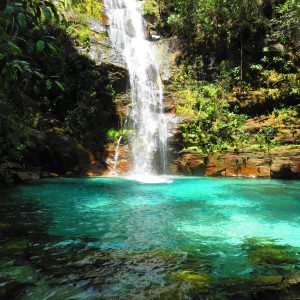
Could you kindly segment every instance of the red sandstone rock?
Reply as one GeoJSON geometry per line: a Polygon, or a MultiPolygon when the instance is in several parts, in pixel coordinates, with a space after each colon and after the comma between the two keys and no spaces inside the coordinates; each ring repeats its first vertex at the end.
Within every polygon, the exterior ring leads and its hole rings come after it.
{"type": "Polygon", "coordinates": [[[272,151],[270,154],[272,162],[271,167],[271,177],[274,178],[285,178],[289,179],[294,178],[300,178],[300,149],[291,149],[287,150],[283,149],[283,150],[276,151],[272,151]]]}
{"type": "Polygon", "coordinates": [[[205,176],[225,176],[226,167],[224,157],[223,155],[217,153],[209,156],[208,157],[208,162],[206,167],[205,176]]]}
{"type": "Polygon", "coordinates": [[[172,168],[172,174],[179,172],[179,174],[192,175],[219,176],[234,177],[254,177],[273,178],[300,179],[300,149],[290,149],[282,147],[278,149],[274,150],[269,153],[266,151],[254,151],[249,150],[238,153],[231,152],[210,154],[206,159],[203,155],[190,153],[184,153],[173,162],[178,168],[172,168]]]}
{"type": "Polygon", "coordinates": [[[203,176],[205,172],[206,163],[205,162],[205,158],[202,154],[192,153],[185,153],[179,158],[175,161],[175,163],[178,167],[178,168],[182,173],[186,175],[203,176]]]}
{"type": "Polygon", "coordinates": [[[224,159],[225,160],[226,172],[225,176],[230,177],[237,177],[235,176],[244,177],[270,177],[270,160],[267,154],[263,152],[253,153],[249,153],[235,154],[231,153],[225,154],[224,159]]]}

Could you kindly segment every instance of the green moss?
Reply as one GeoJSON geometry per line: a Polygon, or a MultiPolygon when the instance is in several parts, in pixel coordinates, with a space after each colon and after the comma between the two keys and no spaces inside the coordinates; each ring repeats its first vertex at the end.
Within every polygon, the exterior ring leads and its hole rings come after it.
{"type": "Polygon", "coordinates": [[[281,284],[283,280],[283,276],[279,275],[268,275],[264,276],[261,276],[256,278],[255,283],[257,285],[267,286],[272,285],[272,286],[276,285],[280,285],[281,284]]]}
{"type": "Polygon", "coordinates": [[[172,273],[170,276],[171,281],[182,282],[190,283],[195,286],[199,288],[207,287],[211,285],[212,283],[212,278],[209,276],[205,274],[200,274],[196,273],[191,270],[183,270],[172,273]]]}
{"type": "Polygon", "coordinates": [[[78,45],[89,47],[90,38],[91,34],[92,36],[92,31],[87,27],[85,27],[81,25],[76,25],[78,26],[69,26],[67,30],[70,35],[76,39],[78,45]]]}
{"type": "Polygon", "coordinates": [[[106,21],[106,16],[104,12],[104,5],[102,0],[80,0],[82,1],[74,0],[67,0],[65,4],[64,8],[69,9],[70,9],[77,15],[82,15],[87,17],[91,17],[96,19],[103,23],[107,22],[106,21]]]}
{"type": "Polygon", "coordinates": [[[146,15],[151,15],[158,19],[159,17],[159,6],[157,2],[158,1],[152,0],[148,0],[144,1],[142,8],[143,13],[146,15]]]}
{"type": "Polygon", "coordinates": [[[5,253],[9,253],[13,255],[16,255],[23,254],[29,246],[29,244],[28,240],[14,240],[12,241],[5,243],[7,244],[2,245],[2,251],[5,253]]]}
{"type": "Polygon", "coordinates": [[[245,241],[243,247],[247,250],[249,257],[250,262],[257,266],[269,267],[274,268],[287,266],[286,270],[292,270],[293,266],[295,266],[300,263],[300,258],[298,255],[296,250],[289,246],[277,244],[275,240],[264,238],[253,238],[245,241]]]}
{"type": "Polygon", "coordinates": [[[12,225],[8,223],[1,222],[0,225],[0,230],[3,230],[11,228],[12,225]]]}

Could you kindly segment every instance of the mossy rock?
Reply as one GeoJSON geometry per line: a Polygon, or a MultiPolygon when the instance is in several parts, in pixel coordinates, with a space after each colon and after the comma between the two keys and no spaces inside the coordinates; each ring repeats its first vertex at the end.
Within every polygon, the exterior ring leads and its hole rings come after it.
{"type": "Polygon", "coordinates": [[[9,229],[12,225],[8,223],[1,222],[0,225],[0,230],[4,230],[9,229]]]}
{"type": "Polygon", "coordinates": [[[254,282],[254,285],[261,286],[280,286],[282,283],[284,279],[284,277],[280,275],[267,275],[265,276],[261,276],[256,278],[254,282]]]}
{"type": "Polygon", "coordinates": [[[292,258],[286,253],[281,249],[278,249],[271,247],[266,246],[250,254],[250,261],[257,264],[261,263],[272,264],[279,265],[277,264],[292,263],[296,261],[292,258]]]}
{"type": "Polygon", "coordinates": [[[144,15],[144,16],[149,23],[153,24],[159,20],[159,6],[156,0],[145,0],[142,6],[142,11],[144,15]]]}
{"type": "Polygon", "coordinates": [[[257,264],[268,264],[277,265],[288,264],[292,264],[297,262],[297,260],[293,253],[292,253],[287,249],[283,246],[278,245],[274,245],[270,244],[272,245],[267,245],[261,246],[257,249],[251,252],[249,257],[251,262],[257,264]]]}
{"type": "Polygon", "coordinates": [[[244,247],[248,253],[250,262],[255,264],[264,265],[281,266],[291,264],[289,265],[293,265],[299,263],[300,261],[296,251],[294,248],[287,245],[283,245],[277,244],[275,240],[264,238],[257,239],[253,238],[254,239],[249,239],[245,241],[244,247]]]}
{"type": "Polygon", "coordinates": [[[199,288],[209,287],[212,283],[213,280],[212,279],[209,275],[205,274],[196,273],[191,270],[182,270],[171,274],[170,278],[172,281],[179,282],[188,282],[195,286],[199,288]]]}
{"type": "Polygon", "coordinates": [[[1,252],[7,254],[5,253],[12,255],[18,255],[22,254],[28,249],[29,245],[29,244],[28,240],[12,240],[14,241],[10,241],[2,245],[2,249],[1,252]]]}
{"type": "Polygon", "coordinates": [[[11,265],[13,266],[9,266],[5,267],[1,273],[4,277],[9,279],[9,280],[18,282],[23,283],[34,283],[37,277],[35,271],[28,265],[11,265]]]}
{"type": "Polygon", "coordinates": [[[101,251],[90,251],[92,252],[84,253],[76,257],[73,261],[68,263],[67,266],[70,267],[76,267],[91,266],[95,266],[103,264],[104,261],[108,259],[108,255],[105,253],[101,251]]]}
{"type": "Polygon", "coordinates": [[[24,293],[26,285],[28,284],[18,282],[16,281],[12,281],[8,278],[2,277],[0,277],[0,299],[6,300],[11,299],[19,299],[19,297],[24,293]]]}

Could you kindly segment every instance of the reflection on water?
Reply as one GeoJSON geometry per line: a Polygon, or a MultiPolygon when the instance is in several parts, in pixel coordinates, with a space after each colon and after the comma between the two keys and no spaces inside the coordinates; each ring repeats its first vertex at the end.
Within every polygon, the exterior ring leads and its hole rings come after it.
{"type": "Polygon", "coordinates": [[[210,297],[221,299],[276,299],[299,296],[300,240],[300,184],[294,181],[194,178],[180,178],[172,177],[163,183],[145,184],[136,181],[119,178],[53,179],[45,180],[37,184],[21,186],[0,191],[0,299],[110,299],[119,297],[123,299],[196,299],[210,297]]]}

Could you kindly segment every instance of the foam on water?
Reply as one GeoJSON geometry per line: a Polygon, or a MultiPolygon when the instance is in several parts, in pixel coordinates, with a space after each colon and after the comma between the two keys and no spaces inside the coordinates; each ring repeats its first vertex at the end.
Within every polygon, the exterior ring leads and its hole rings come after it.
{"type": "Polygon", "coordinates": [[[125,179],[134,181],[145,184],[170,184],[174,181],[173,180],[171,177],[167,176],[162,176],[164,175],[159,176],[143,175],[133,175],[125,177],[124,177],[125,179]]]}

